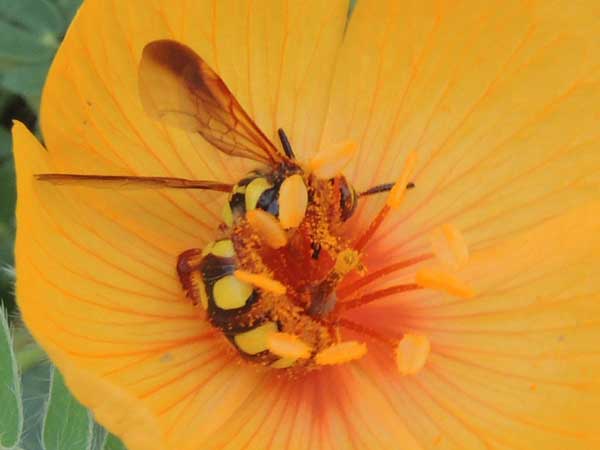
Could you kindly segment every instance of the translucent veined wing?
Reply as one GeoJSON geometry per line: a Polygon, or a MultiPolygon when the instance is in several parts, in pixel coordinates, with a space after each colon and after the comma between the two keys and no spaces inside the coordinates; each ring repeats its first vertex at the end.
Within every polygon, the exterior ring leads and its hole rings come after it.
{"type": "Polygon", "coordinates": [[[149,43],[144,49],[139,69],[139,86],[141,102],[149,115],[166,123],[191,132],[196,132],[218,149],[229,155],[251,159],[273,166],[290,161],[263,133],[244,110],[220,77],[190,48],[178,42],[170,40],[160,40],[149,43]]]}
{"type": "Polygon", "coordinates": [[[60,185],[77,185],[100,188],[130,188],[134,189],[143,188],[160,188],[193,189],[208,190],[224,192],[231,192],[233,185],[214,181],[202,180],[192,180],[179,178],[165,177],[148,177],[126,176],[100,175],[67,174],[57,173],[44,173],[35,175],[36,179],[49,182],[60,185]]]}

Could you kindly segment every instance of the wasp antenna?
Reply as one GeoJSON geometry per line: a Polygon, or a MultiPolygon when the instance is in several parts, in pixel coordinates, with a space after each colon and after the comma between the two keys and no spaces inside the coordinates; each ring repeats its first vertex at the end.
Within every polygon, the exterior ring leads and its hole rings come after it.
{"type": "Polygon", "coordinates": [[[278,128],[278,133],[282,146],[287,157],[293,160],[295,159],[295,155],[293,151],[290,143],[286,134],[282,128],[278,128]]]}
{"type": "MultiPolygon", "coordinates": [[[[394,183],[387,183],[375,186],[363,192],[359,193],[359,197],[371,195],[379,193],[386,192],[390,191],[394,185],[394,183]]],[[[406,184],[406,189],[412,189],[416,186],[414,182],[410,182],[406,184]]]]}

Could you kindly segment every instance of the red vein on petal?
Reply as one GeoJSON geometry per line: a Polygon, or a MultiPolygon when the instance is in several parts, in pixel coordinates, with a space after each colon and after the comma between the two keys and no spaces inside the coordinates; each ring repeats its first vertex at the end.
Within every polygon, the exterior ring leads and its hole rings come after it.
{"type": "Polygon", "coordinates": [[[53,282],[45,276],[45,272],[35,265],[34,260],[30,258],[28,258],[30,265],[39,274],[39,279],[45,282],[49,286],[65,297],[87,304],[111,311],[134,315],[140,317],[159,318],[163,320],[171,320],[188,319],[190,318],[189,314],[181,315],[176,315],[152,314],[137,310],[120,307],[110,304],[105,304],[84,298],[53,282]]]}
{"type": "MultiPolygon", "coordinates": [[[[154,158],[162,167],[167,175],[172,176],[174,175],[167,167],[162,159],[155,153],[150,145],[145,141],[137,128],[133,124],[127,115],[121,104],[107,82],[99,75],[103,72],[99,71],[91,52],[87,45],[85,45],[85,39],[82,39],[82,48],[87,55],[89,63],[93,68],[98,76],[98,80],[103,84],[105,92],[109,95],[112,100],[114,105],[127,125],[129,130],[137,137],[139,143],[146,149],[146,153],[154,158]]],[[[166,199],[168,203],[172,204],[175,208],[187,218],[197,222],[209,229],[209,225],[199,220],[188,212],[188,211],[176,202],[167,194],[159,191],[158,194],[166,199]]],[[[130,42],[126,40],[132,60],[135,62],[130,42]]],[[[108,54],[104,46],[104,55],[108,60],[108,54]]],[[[111,146],[110,140],[105,140],[107,145],[111,146]]],[[[188,195],[192,196],[192,192],[188,192],[188,195]]],[[[104,44],[104,40],[100,41],[104,44]]]]}
{"type": "MultiPolygon", "coordinates": [[[[473,104],[467,111],[463,119],[459,121],[456,127],[448,133],[446,137],[438,147],[437,152],[432,153],[415,176],[416,179],[425,173],[430,164],[436,156],[436,153],[440,153],[449,141],[451,137],[457,133],[466,122],[469,117],[476,111],[482,101],[493,91],[501,76],[512,60],[521,52],[529,38],[526,33],[524,37],[516,47],[505,63],[503,63],[501,68],[497,73],[495,77],[484,91],[482,95],[473,104]]],[[[397,223],[402,223],[428,204],[428,203],[435,195],[443,183],[443,177],[441,177],[436,186],[420,204],[397,223]]],[[[409,240],[414,239],[426,232],[436,227],[431,225],[431,227],[409,238],[409,240]]],[[[452,170],[447,170],[447,178],[452,172],[452,170]]],[[[488,157],[494,154],[494,151],[489,151],[488,157]]],[[[475,166],[482,163],[485,159],[478,161],[475,166]]],[[[460,159],[458,159],[454,166],[460,164],[460,159]]],[[[371,243],[373,245],[378,239],[374,239],[371,243]]],[[[458,180],[462,177],[456,177],[455,180],[458,180]]]]}
{"type": "Polygon", "coordinates": [[[493,450],[490,446],[489,441],[483,437],[485,436],[481,431],[481,430],[471,424],[464,418],[464,414],[460,415],[453,411],[447,402],[440,401],[440,399],[432,393],[432,391],[425,385],[427,384],[416,378],[414,378],[415,385],[434,403],[443,411],[448,415],[454,418],[458,422],[462,424],[463,428],[469,432],[473,436],[477,438],[481,444],[485,446],[489,450],[493,450]]]}
{"type": "MultiPolygon", "coordinates": [[[[194,423],[189,423],[194,420],[198,420],[197,414],[188,414],[187,420],[183,421],[186,414],[191,407],[198,401],[198,397],[202,391],[201,386],[205,384],[205,382],[211,379],[218,371],[214,371],[213,375],[210,376],[201,383],[196,385],[194,390],[188,392],[187,398],[181,398],[179,402],[173,405],[166,411],[162,415],[164,416],[167,412],[172,411],[174,407],[179,405],[184,404],[181,410],[177,413],[172,422],[166,429],[166,435],[170,436],[174,433],[176,428],[181,429],[188,429],[192,427],[194,423]]],[[[230,379],[239,377],[239,372],[235,371],[231,371],[229,378],[223,382],[224,387],[229,384],[230,379]]],[[[233,361],[233,357],[228,361],[233,361]]],[[[236,416],[233,413],[231,417],[236,416]]],[[[225,368],[226,364],[221,367],[225,368]]]]}
{"type": "Polygon", "coordinates": [[[591,436],[586,433],[578,433],[565,429],[550,427],[546,426],[543,422],[537,422],[519,415],[510,413],[487,402],[471,394],[444,375],[435,364],[430,364],[430,373],[438,377],[441,381],[454,389],[463,398],[467,398],[476,403],[488,409],[509,420],[519,422],[530,427],[551,432],[555,434],[580,438],[585,438],[591,436]]]}
{"type": "MultiPolygon", "coordinates": [[[[524,121],[523,125],[489,151],[486,156],[480,159],[467,169],[444,185],[444,189],[460,181],[466,174],[475,172],[479,166],[495,156],[496,151],[500,148],[505,145],[533,124],[539,122],[544,115],[552,113],[554,109],[563,101],[569,98],[570,92],[581,82],[577,79],[564,93],[556,97],[539,110],[533,113],[529,118],[524,121]]],[[[506,182],[506,180],[479,198],[460,210],[432,225],[421,227],[420,232],[414,234],[398,245],[395,249],[402,246],[405,243],[420,236],[425,232],[429,231],[442,223],[450,221],[464,213],[471,210],[478,205],[485,199],[500,191],[504,187],[513,183],[517,180],[540,170],[556,157],[568,151],[569,147],[566,145],[558,150],[549,158],[543,159],[539,164],[529,168],[524,173],[519,173],[506,182]]],[[[436,194],[443,184],[443,180],[437,184],[435,189],[430,192],[425,200],[419,204],[416,208],[394,225],[397,226],[407,220],[419,210],[426,206],[436,194]]],[[[453,170],[450,168],[446,171],[449,175],[453,170]]],[[[454,166],[456,166],[460,163],[459,159],[454,166]]],[[[421,173],[426,169],[421,168],[421,173]]]]}
{"type": "MultiPolygon", "coordinates": [[[[55,319],[51,313],[45,315],[45,320],[52,324],[57,329],[66,335],[76,338],[80,340],[94,343],[115,345],[113,346],[120,347],[125,345],[138,346],[149,346],[161,344],[166,344],[167,348],[172,348],[181,344],[185,344],[191,342],[198,342],[206,339],[209,335],[212,336],[212,333],[207,333],[195,335],[184,338],[170,340],[150,341],[145,340],[137,341],[121,340],[105,339],[97,337],[91,337],[90,334],[81,334],[70,329],[63,325],[63,323],[55,319]]],[[[156,353],[160,352],[155,349],[160,347],[154,347],[147,350],[156,353]]]]}
{"type": "MultiPolygon", "coordinates": [[[[439,357],[459,363],[466,366],[470,366],[489,373],[530,383],[542,384],[569,388],[578,389],[582,389],[587,385],[592,385],[593,381],[577,383],[572,383],[561,381],[557,379],[540,378],[539,376],[528,376],[501,370],[479,363],[474,357],[473,361],[456,355],[464,355],[479,354],[497,356],[524,361],[532,361],[532,355],[521,355],[509,354],[504,352],[490,351],[436,343],[436,353],[439,357]]],[[[535,358],[535,360],[548,359],[552,357],[546,358],[535,358]]],[[[600,351],[596,353],[600,356],[600,351]]]]}
{"type": "MultiPolygon", "coordinates": [[[[144,297],[151,300],[163,303],[175,304],[178,297],[181,299],[182,295],[176,294],[170,291],[163,289],[156,289],[160,292],[166,294],[168,298],[164,298],[129,289],[122,286],[115,285],[95,277],[86,272],[86,274],[77,272],[71,269],[69,265],[63,264],[61,260],[55,260],[55,263],[59,266],[66,272],[71,274],[81,279],[90,281],[97,285],[116,290],[116,291],[139,297],[144,297]]],[[[50,259],[52,256],[52,252],[48,251],[42,244],[44,243],[33,237],[31,239],[38,245],[38,249],[45,253],[50,259]]],[[[134,276],[133,278],[143,282],[145,281],[134,276]]],[[[36,266],[38,273],[43,271],[36,266]]],[[[50,284],[57,286],[54,282],[50,284]]]]}
{"type": "Polygon", "coordinates": [[[347,297],[351,293],[357,292],[358,290],[379,279],[394,272],[398,271],[429,259],[434,255],[430,253],[423,254],[395,263],[389,265],[370,273],[367,275],[357,280],[351,284],[344,286],[337,290],[337,294],[340,299],[347,297]]]}
{"type": "MultiPolygon", "coordinates": [[[[174,375],[147,390],[137,393],[137,396],[141,399],[147,399],[168,387],[173,386],[187,377],[191,375],[197,375],[202,373],[202,369],[214,362],[220,361],[223,357],[223,352],[216,351],[207,357],[198,355],[183,364],[186,368],[181,372],[173,373],[173,366],[168,366],[168,373],[174,375]],[[198,362],[195,364],[191,365],[190,362],[198,362]]],[[[137,380],[130,382],[125,386],[133,387],[141,383],[164,377],[166,373],[157,373],[145,376],[137,380]]],[[[162,409],[159,414],[162,415],[172,407],[179,403],[171,403],[170,407],[166,409],[162,409]]]]}
{"type": "MultiPolygon", "coordinates": [[[[45,210],[49,220],[57,231],[62,236],[75,247],[88,254],[92,257],[106,266],[111,267],[117,271],[127,275],[134,279],[154,288],[158,291],[172,296],[172,292],[167,290],[151,281],[139,277],[137,273],[131,272],[114,263],[100,254],[95,252],[73,238],[70,233],[67,233],[61,225],[56,221],[43,204],[43,202],[39,202],[41,210],[45,210]]],[[[42,242],[39,242],[36,237],[31,237],[37,242],[40,248],[44,248],[42,242]]],[[[50,258],[51,256],[51,252],[46,252],[50,258]]],[[[94,279],[90,276],[87,276],[88,279],[94,279]]],[[[101,239],[103,242],[108,243],[106,240],[101,239]]],[[[119,288],[121,290],[125,290],[127,289],[119,288]]],[[[97,284],[101,284],[99,280],[97,284]]],[[[80,226],[85,227],[79,223],[80,226]]]]}

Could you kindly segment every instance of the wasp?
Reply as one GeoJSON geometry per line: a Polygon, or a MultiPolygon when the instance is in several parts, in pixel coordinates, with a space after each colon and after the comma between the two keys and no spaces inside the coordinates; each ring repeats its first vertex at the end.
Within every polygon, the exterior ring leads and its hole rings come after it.
{"type": "Polygon", "coordinates": [[[392,184],[381,184],[359,194],[341,173],[340,162],[352,154],[354,146],[349,142],[328,155],[317,155],[307,166],[299,163],[284,130],[278,130],[281,147],[276,146],[252,120],[217,73],[189,47],[172,40],[152,41],[144,48],[139,68],[139,87],[142,104],[148,115],[164,123],[200,135],[216,149],[232,157],[248,158],[261,165],[234,184],[216,181],[161,177],[145,177],[48,173],[36,175],[37,179],[59,184],[124,185],[138,187],[211,190],[228,194],[216,240],[203,247],[185,250],[177,257],[176,270],[185,295],[205,312],[206,319],[220,332],[244,359],[275,368],[312,367],[329,363],[325,355],[334,353],[344,346],[331,314],[336,304],[336,285],[351,271],[361,271],[360,254],[343,236],[342,227],[352,216],[361,197],[392,189],[392,184]]]}

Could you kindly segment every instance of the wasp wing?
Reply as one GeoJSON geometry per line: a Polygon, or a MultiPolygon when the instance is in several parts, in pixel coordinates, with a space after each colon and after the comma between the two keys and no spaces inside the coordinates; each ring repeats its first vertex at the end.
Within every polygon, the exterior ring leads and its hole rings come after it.
{"type": "Polygon", "coordinates": [[[219,76],[189,47],[172,40],[158,40],[150,43],[144,48],[139,68],[139,87],[141,101],[146,111],[150,116],[187,131],[196,132],[218,149],[229,155],[251,159],[273,166],[288,160],[263,133],[244,110],[219,76]]]}
{"type": "Polygon", "coordinates": [[[44,173],[35,175],[36,179],[59,185],[77,185],[101,188],[131,188],[135,189],[142,188],[164,188],[187,189],[196,189],[217,191],[224,192],[231,192],[233,185],[219,182],[204,180],[192,180],[179,178],[165,177],[147,177],[125,176],[101,175],[68,174],[56,173],[44,173]]]}

